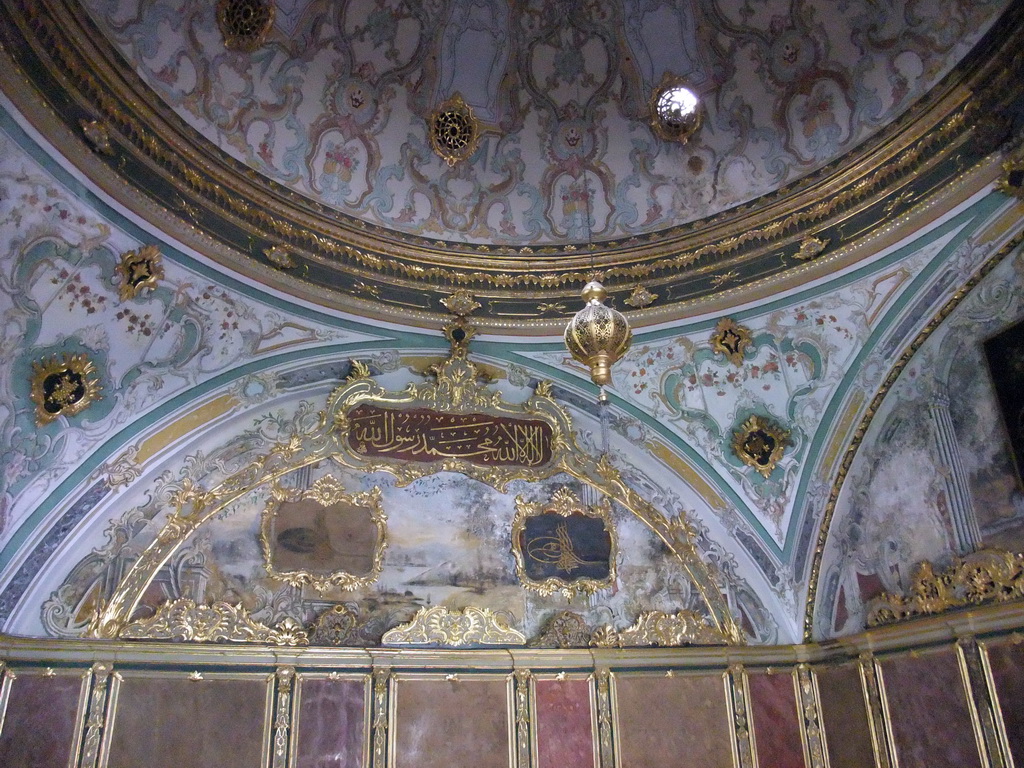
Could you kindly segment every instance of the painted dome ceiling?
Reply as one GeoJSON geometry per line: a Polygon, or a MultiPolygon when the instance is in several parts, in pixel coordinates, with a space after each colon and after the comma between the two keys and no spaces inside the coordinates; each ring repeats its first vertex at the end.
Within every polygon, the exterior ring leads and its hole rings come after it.
{"type": "MultiPolygon", "coordinates": [[[[483,300],[483,317],[553,326],[558,304],[573,297],[596,267],[620,304],[641,284],[653,292],[652,319],[743,288],[805,280],[828,270],[805,262],[849,259],[842,251],[867,225],[902,212],[923,195],[911,185],[933,190],[957,168],[992,149],[993,129],[977,130],[977,117],[997,112],[1007,94],[969,100],[961,85],[994,78],[971,53],[1008,4],[1004,2],[803,3],[633,2],[624,4],[467,2],[445,3],[278,1],[265,39],[250,52],[226,49],[213,3],[188,0],[128,1],[82,0],[82,12],[54,18],[79,50],[66,56],[88,106],[78,118],[99,117],[149,161],[118,169],[156,203],[210,233],[223,248],[218,258],[288,290],[350,305],[371,298],[377,311],[400,312],[407,319],[444,312],[439,299],[461,286],[483,300]],[[682,78],[702,97],[706,112],[701,129],[685,145],[658,139],[650,125],[650,99],[665,74],[682,78]],[[450,167],[431,147],[428,126],[433,114],[458,95],[472,108],[482,138],[475,153],[450,167]],[[924,144],[923,133],[958,109],[971,114],[924,144]],[[287,274],[267,278],[267,265],[287,274]]],[[[989,48],[1010,33],[996,31],[989,48]]]]}

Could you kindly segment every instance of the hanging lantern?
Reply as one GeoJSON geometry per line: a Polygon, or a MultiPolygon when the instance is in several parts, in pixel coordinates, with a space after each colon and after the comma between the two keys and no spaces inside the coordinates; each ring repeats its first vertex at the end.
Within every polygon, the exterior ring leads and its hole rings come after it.
{"type": "Polygon", "coordinates": [[[605,401],[604,387],[611,383],[611,367],[628,349],[631,342],[631,330],[625,317],[615,309],[604,305],[603,301],[607,294],[602,284],[594,279],[585,286],[581,295],[587,303],[572,319],[567,326],[564,335],[565,344],[572,357],[590,368],[592,381],[601,388],[601,400],[605,401]]]}

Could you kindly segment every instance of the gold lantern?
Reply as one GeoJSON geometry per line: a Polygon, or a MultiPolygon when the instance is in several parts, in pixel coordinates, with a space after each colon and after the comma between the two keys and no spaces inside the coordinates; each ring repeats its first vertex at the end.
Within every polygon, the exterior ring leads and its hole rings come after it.
{"type": "Polygon", "coordinates": [[[592,381],[601,388],[600,400],[606,401],[604,387],[611,383],[611,367],[628,349],[631,342],[631,330],[625,317],[620,312],[602,303],[607,294],[602,284],[595,279],[586,285],[581,294],[586,304],[572,319],[567,326],[564,335],[565,344],[572,357],[590,368],[592,381]]]}

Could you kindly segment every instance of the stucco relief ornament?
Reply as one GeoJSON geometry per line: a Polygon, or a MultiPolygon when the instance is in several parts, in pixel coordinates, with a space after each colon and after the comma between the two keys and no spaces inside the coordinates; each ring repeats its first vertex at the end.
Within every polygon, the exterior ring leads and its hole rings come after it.
{"type": "Polygon", "coordinates": [[[1005,161],[1002,165],[1003,172],[996,184],[997,190],[1007,195],[1024,199],[1024,150],[1018,150],[1016,154],[1005,161]]]}
{"type": "Polygon", "coordinates": [[[157,246],[150,244],[139,249],[126,251],[120,255],[120,260],[115,269],[116,273],[120,277],[119,297],[123,302],[134,298],[144,291],[151,290],[156,287],[159,281],[164,278],[164,271],[161,262],[161,254],[157,246]]]}
{"type": "Polygon", "coordinates": [[[299,264],[287,249],[278,245],[274,245],[264,251],[264,255],[271,264],[279,269],[295,269],[299,264]]]}
{"type": "Polygon", "coordinates": [[[681,610],[674,614],[658,611],[642,612],[633,625],[619,631],[608,624],[594,631],[590,644],[597,647],[639,647],[650,646],[673,647],[689,645],[721,645],[728,644],[729,640],[723,633],[709,624],[706,618],[693,611],[681,610]]]}
{"type": "Polygon", "coordinates": [[[637,285],[630,294],[624,301],[626,305],[639,309],[644,308],[652,304],[658,298],[658,294],[653,293],[642,285],[637,285]]]}
{"type": "Polygon", "coordinates": [[[287,646],[308,645],[308,635],[298,622],[289,617],[285,619],[273,629],[254,620],[241,605],[232,605],[225,602],[218,602],[208,606],[198,605],[192,600],[182,598],[162,604],[154,616],[130,623],[121,630],[119,636],[124,639],[171,640],[190,642],[248,642],[287,646]]]}
{"type": "Polygon", "coordinates": [[[479,122],[470,106],[465,102],[461,94],[457,93],[438,107],[428,118],[428,134],[432,148],[450,167],[472,156],[478,146],[480,138],[480,129],[479,122]]]}
{"type": "Polygon", "coordinates": [[[506,618],[488,609],[470,607],[460,610],[449,609],[443,606],[421,608],[411,621],[386,632],[382,639],[382,645],[438,645],[448,647],[458,647],[468,645],[523,645],[526,641],[525,635],[508,626],[506,618]]]}
{"type": "Polygon", "coordinates": [[[217,6],[217,22],[227,49],[251,53],[263,45],[273,25],[276,9],[275,4],[269,0],[220,0],[217,6]]]}
{"type": "Polygon", "coordinates": [[[98,120],[90,120],[92,121],[81,120],[80,124],[83,134],[94,150],[102,154],[110,155],[114,155],[114,150],[107,127],[98,120]]]}
{"type": "Polygon", "coordinates": [[[825,250],[827,245],[825,241],[815,237],[805,237],[800,243],[798,251],[794,254],[794,258],[804,261],[809,261],[814,259],[821,255],[825,250]]]}
{"type": "Polygon", "coordinates": [[[465,317],[471,314],[482,306],[464,289],[460,289],[440,301],[447,310],[458,317],[465,317]]]}
{"type": "Polygon", "coordinates": [[[732,448],[734,453],[741,461],[757,470],[766,480],[780,461],[785,447],[789,444],[790,432],[772,421],[755,415],[748,418],[733,435],[732,448]]]}
{"type": "Polygon", "coordinates": [[[74,416],[80,413],[92,403],[100,398],[101,387],[97,378],[95,365],[83,354],[51,357],[33,364],[30,385],[30,396],[36,407],[36,421],[39,426],[45,426],[61,416],[74,416]]]}
{"type": "Polygon", "coordinates": [[[738,324],[730,318],[722,318],[718,323],[711,339],[714,351],[725,355],[733,365],[742,366],[746,351],[753,344],[751,332],[745,327],[738,324]]]}

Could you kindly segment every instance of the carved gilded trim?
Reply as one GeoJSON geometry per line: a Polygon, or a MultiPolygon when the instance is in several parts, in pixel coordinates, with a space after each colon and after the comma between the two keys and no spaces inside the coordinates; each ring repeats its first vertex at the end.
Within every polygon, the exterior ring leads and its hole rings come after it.
{"type": "Polygon", "coordinates": [[[119,290],[119,297],[121,301],[127,301],[135,298],[145,291],[149,291],[155,288],[165,275],[161,261],[162,257],[159,249],[156,245],[150,244],[137,249],[129,250],[121,254],[115,271],[120,281],[119,290]]]}
{"type": "Polygon", "coordinates": [[[1024,233],[1018,233],[1000,248],[998,252],[985,262],[943,306],[906,348],[894,364],[865,410],[851,438],[838,468],[824,508],[811,560],[807,595],[805,599],[803,638],[805,642],[812,642],[814,633],[814,614],[821,568],[826,542],[838,499],[853,462],[870,425],[879,409],[884,398],[914,356],[935,330],[955,309],[975,286],[1024,241],[1024,233]]]}
{"type": "Polygon", "coordinates": [[[888,714],[884,698],[884,691],[876,661],[871,653],[861,653],[858,659],[860,673],[876,765],[879,768],[897,768],[892,735],[888,725],[888,714]]]}
{"type": "Polygon", "coordinates": [[[795,670],[797,702],[801,719],[801,738],[803,743],[806,765],[810,768],[829,768],[825,731],[820,717],[821,709],[817,680],[811,667],[805,663],[800,663],[795,670]]]}
{"type": "Polygon", "coordinates": [[[733,453],[745,464],[753,468],[766,479],[770,476],[781,460],[785,449],[790,444],[790,432],[772,420],[752,415],[733,433],[732,446],[733,453]]]}
{"type": "Polygon", "coordinates": [[[124,639],[153,640],[172,640],[190,642],[213,642],[258,643],[286,646],[299,646],[308,644],[307,632],[293,619],[287,618],[273,629],[252,619],[245,608],[221,602],[208,606],[201,606],[186,597],[162,604],[154,616],[127,624],[118,635],[124,639]]]}
{"type": "Polygon", "coordinates": [[[1004,161],[1002,165],[1002,174],[996,182],[997,190],[1009,196],[1024,200],[1024,148],[1016,152],[1004,161]]]}
{"type": "Polygon", "coordinates": [[[742,367],[746,352],[753,344],[751,332],[746,327],[739,324],[730,318],[721,318],[717,324],[711,338],[712,347],[715,352],[723,354],[734,366],[742,367]]]}
{"type": "Polygon", "coordinates": [[[566,610],[555,613],[544,625],[540,632],[527,643],[530,647],[546,648],[558,648],[562,649],[586,647],[590,645],[592,630],[582,615],[566,610]]]}
{"type": "Polygon", "coordinates": [[[372,695],[370,768],[388,768],[388,753],[390,744],[389,729],[389,715],[391,711],[391,691],[393,687],[393,674],[391,668],[374,668],[371,677],[372,695]]]}
{"type": "Polygon", "coordinates": [[[514,693],[514,718],[515,762],[513,768],[533,768],[533,739],[534,726],[532,720],[533,707],[531,694],[533,689],[531,669],[517,668],[513,671],[514,693]]]}
{"type": "Polygon", "coordinates": [[[617,630],[609,624],[594,630],[590,644],[597,647],[641,647],[650,646],[673,647],[692,645],[718,645],[729,644],[730,640],[722,631],[710,625],[705,617],[690,610],[681,610],[673,614],[657,611],[642,612],[635,623],[626,629],[617,630]]]}
{"type": "Polygon", "coordinates": [[[291,744],[294,739],[294,728],[292,724],[293,712],[293,684],[295,680],[295,668],[291,666],[284,666],[278,668],[275,674],[276,682],[276,690],[273,721],[271,768],[287,768],[289,756],[291,752],[291,744]]]}
{"type": "Polygon", "coordinates": [[[979,742],[979,748],[983,750],[985,764],[995,768],[1006,768],[1012,764],[1012,757],[1008,751],[1004,751],[1004,742],[998,721],[1001,715],[994,690],[990,688],[982,651],[978,642],[972,637],[960,637],[956,644],[967,689],[967,696],[979,742]]]}
{"type": "Polygon", "coordinates": [[[469,645],[525,645],[526,639],[523,634],[509,626],[505,617],[488,609],[470,607],[460,610],[450,609],[440,605],[420,609],[410,622],[398,626],[384,633],[381,644],[386,646],[403,645],[436,645],[444,647],[459,647],[469,645]]]}
{"type": "MultiPolygon", "coordinates": [[[[596,506],[586,506],[568,488],[559,488],[548,502],[529,503],[521,496],[517,496],[515,502],[516,509],[511,528],[512,551],[515,561],[516,573],[523,587],[544,596],[560,592],[569,600],[580,594],[589,595],[601,590],[613,587],[616,581],[617,536],[611,514],[611,504],[605,499],[596,506]],[[557,576],[538,581],[529,576],[526,564],[532,543],[528,543],[525,553],[522,538],[526,530],[529,518],[550,513],[567,518],[576,514],[602,521],[610,543],[607,577],[602,579],[586,578],[564,579],[557,576]]],[[[559,530],[557,538],[549,542],[543,547],[546,558],[557,560],[561,570],[569,573],[580,565],[586,565],[575,552],[570,535],[564,525],[559,530]]]]}
{"type": "Polygon", "coordinates": [[[598,760],[598,768],[616,768],[618,753],[615,743],[612,702],[613,694],[611,682],[612,674],[608,668],[601,668],[595,671],[594,678],[597,720],[598,760]]]}
{"type": "MultiPolygon", "coordinates": [[[[379,487],[356,494],[347,494],[341,482],[332,476],[326,476],[317,480],[312,487],[304,491],[284,488],[276,484],[271,487],[272,500],[268,503],[262,514],[260,533],[260,541],[268,575],[298,588],[308,584],[317,591],[323,592],[332,587],[348,590],[353,590],[373,584],[379,577],[383,567],[384,554],[388,544],[387,535],[387,518],[381,503],[381,491],[379,487]],[[372,560],[369,572],[364,574],[353,574],[339,569],[330,573],[315,573],[306,569],[283,570],[274,565],[275,522],[284,504],[297,502],[307,500],[316,503],[324,512],[334,505],[342,504],[366,509],[376,530],[376,537],[372,550],[372,560]]],[[[330,545],[323,530],[316,534],[319,543],[330,545]]]]}
{"type": "Polygon", "coordinates": [[[78,765],[82,768],[97,768],[109,713],[108,698],[112,676],[111,664],[98,662],[94,664],[91,670],[91,685],[81,756],[78,765]]]}
{"type": "MultiPolygon", "coordinates": [[[[986,708],[994,729],[996,743],[990,745],[990,754],[998,756],[993,761],[999,760],[995,765],[1008,766],[1014,765],[1006,724],[1006,720],[996,686],[989,657],[988,642],[975,642],[975,650],[980,661],[980,671],[971,669],[971,664],[967,665],[972,676],[979,675],[983,680],[984,691],[981,695],[987,704],[986,708]]],[[[1024,639],[1019,634],[1015,634],[1010,642],[1018,644],[1024,639]]]]}
{"type": "Polygon", "coordinates": [[[61,416],[70,417],[79,414],[100,397],[101,386],[97,377],[95,364],[84,354],[53,356],[33,363],[30,381],[30,396],[35,406],[36,424],[43,427],[61,416]]]}
{"type": "Polygon", "coordinates": [[[925,561],[916,566],[906,595],[885,593],[870,601],[867,608],[867,627],[873,627],[905,620],[915,617],[943,613],[950,610],[996,602],[1018,599],[1024,596],[1024,555],[993,549],[983,549],[962,557],[956,557],[949,567],[937,573],[932,563],[925,561]]]}
{"type": "Polygon", "coordinates": [[[436,154],[444,160],[449,167],[467,159],[473,155],[479,145],[480,137],[480,123],[472,109],[464,100],[460,93],[456,93],[438,107],[428,118],[428,134],[431,146],[436,154]]]}
{"type": "Polygon", "coordinates": [[[742,664],[736,664],[729,667],[725,681],[733,742],[733,751],[739,768],[755,768],[756,753],[754,736],[749,717],[749,693],[745,669],[742,664]]]}

